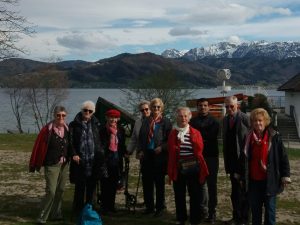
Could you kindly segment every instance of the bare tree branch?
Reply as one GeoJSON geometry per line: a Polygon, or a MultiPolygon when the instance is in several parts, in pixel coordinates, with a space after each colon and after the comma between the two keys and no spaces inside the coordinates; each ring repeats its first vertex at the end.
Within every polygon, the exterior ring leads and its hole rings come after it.
{"type": "Polygon", "coordinates": [[[17,47],[17,43],[21,37],[20,36],[21,34],[30,35],[34,33],[33,26],[27,21],[25,17],[19,15],[20,12],[14,10],[11,8],[15,8],[18,6],[19,0],[0,0],[0,59],[5,59],[17,56],[19,52],[20,53],[27,53],[23,47],[17,47]]]}

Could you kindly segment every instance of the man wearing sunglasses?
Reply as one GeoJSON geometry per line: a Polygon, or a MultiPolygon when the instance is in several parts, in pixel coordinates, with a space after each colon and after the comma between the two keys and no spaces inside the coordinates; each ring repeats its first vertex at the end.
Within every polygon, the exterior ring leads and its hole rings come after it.
{"type": "Polygon", "coordinates": [[[141,116],[140,118],[135,121],[135,123],[130,141],[127,148],[127,157],[132,154],[133,154],[134,151],[137,150],[138,144],[139,134],[142,123],[145,118],[149,117],[151,113],[150,108],[150,103],[151,102],[143,100],[145,101],[141,101],[138,106],[141,116]]]}
{"type": "Polygon", "coordinates": [[[238,108],[238,102],[236,96],[230,96],[225,99],[226,114],[223,120],[223,145],[224,163],[226,174],[229,174],[231,183],[231,199],[233,211],[233,216],[231,220],[227,221],[227,224],[234,225],[240,225],[248,223],[249,212],[249,208],[247,200],[244,192],[240,183],[238,170],[239,172],[238,164],[245,145],[246,136],[248,132],[250,125],[248,116],[242,112],[238,108]]]}

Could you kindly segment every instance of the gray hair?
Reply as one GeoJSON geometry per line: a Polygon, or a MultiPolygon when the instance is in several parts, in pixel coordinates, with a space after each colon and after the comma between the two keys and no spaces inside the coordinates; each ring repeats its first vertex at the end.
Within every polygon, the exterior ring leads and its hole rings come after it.
{"type": "Polygon", "coordinates": [[[81,110],[85,109],[86,108],[90,109],[91,111],[92,109],[94,113],[95,111],[95,103],[93,101],[89,100],[87,101],[86,101],[82,103],[81,110]]]}
{"type": "Polygon", "coordinates": [[[150,102],[146,100],[142,100],[138,105],[139,109],[142,107],[140,106],[147,105],[150,107],[150,102]]]}
{"type": "Polygon", "coordinates": [[[66,112],[67,114],[67,112],[64,106],[58,105],[57,107],[56,105],[53,111],[53,117],[55,118],[57,114],[57,113],[62,112],[66,112]]]}
{"type": "Polygon", "coordinates": [[[225,98],[225,103],[229,103],[232,102],[233,104],[237,104],[238,101],[236,96],[232,95],[234,96],[229,96],[225,98]]]}

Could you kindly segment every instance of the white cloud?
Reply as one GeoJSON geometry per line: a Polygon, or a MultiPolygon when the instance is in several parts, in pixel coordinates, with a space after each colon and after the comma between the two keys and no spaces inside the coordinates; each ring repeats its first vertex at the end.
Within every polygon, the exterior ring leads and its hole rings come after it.
{"type": "Polygon", "coordinates": [[[56,38],[57,42],[60,45],[70,49],[88,51],[95,51],[95,49],[103,49],[110,48],[114,46],[113,41],[114,43],[114,40],[108,36],[104,35],[101,33],[92,33],[87,34],[81,33],[70,33],[56,38]]]}
{"type": "Polygon", "coordinates": [[[198,30],[196,29],[192,29],[188,27],[174,27],[176,28],[172,28],[169,32],[170,35],[173,36],[181,36],[190,35],[194,36],[203,35],[207,34],[207,31],[198,30]]]}
{"type": "Polygon", "coordinates": [[[299,40],[300,32],[298,28],[300,23],[299,14],[300,3],[295,0],[284,1],[280,0],[253,0],[249,1],[239,0],[189,0],[185,1],[179,0],[125,0],[91,0],[87,1],[77,0],[21,0],[20,13],[35,25],[39,26],[38,32],[35,37],[25,37],[19,44],[28,48],[31,52],[31,57],[38,57],[42,55],[55,54],[61,57],[79,54],[84,58],[83,54],[99,53],[106,51],[114,52],[119,49],[123,50],[129,46],[142,52],[144,46],[153,46],[153,49],[161,48],[165,44],[177,43],[183,40],[192,44],[206,45],[225,40],[237,42],[249,39],[279,39],[290,38],[294,40],[299,40]],[[290,8],[292,6],[299,6],[290,8]]]}

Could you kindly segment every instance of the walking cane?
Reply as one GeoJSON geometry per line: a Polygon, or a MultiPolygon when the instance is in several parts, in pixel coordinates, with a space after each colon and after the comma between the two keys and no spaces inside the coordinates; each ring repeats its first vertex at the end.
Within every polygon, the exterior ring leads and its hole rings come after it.
{"type": "Polygon", "coordinates": [[[136,189],[135,198],[135,203],[133,209],[133,210],[135,214],[135,209],[136,207],[138,194],[140,181],[141,175],[141,164],[139,164],[139,169],[138,180],[136,189]]]}
{"type": "Polygon", "coordinates": [[[130,162],[128,158],[125,158],[125,189],[124,193],[125,197],[125,206],[130,212],[131,208],[135,209],[136,201],[136,196],[129,193],[128,191],[128,187],[129,171],[129,164],[130,162]]]}

